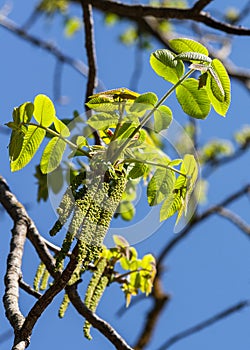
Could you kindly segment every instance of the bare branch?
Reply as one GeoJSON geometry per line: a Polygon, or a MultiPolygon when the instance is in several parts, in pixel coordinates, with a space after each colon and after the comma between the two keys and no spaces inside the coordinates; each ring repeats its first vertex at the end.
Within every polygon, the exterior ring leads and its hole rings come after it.
{"type": "MultiPolygon", "coordinates": [[[[26,238],[28,223],[24,214],[24,209],[22,205],[13,198],[5,181],[1,176],[0,179],[0,201],[9,214],[13,216],[14,222],[14,226],[12,230],[12,237],[10,245],[10,250],[7,261],[7,270],[5,276],[5,292],[3,299],[7,320],[8,319],[13,328],[15,333],[18,333],[22,326],[25,319],[19,308],[19,281],[21,274],[21,268],[24,245],[26,238]]],[[[27,338],[27,342],[21,343],[20,350],[25,348],[29,341],[27,338]]]]}
{"type": "Polygon", "coordinates": [[[204,321],[199,323],[194,326],[187,329],[181,332],[176,334],[169,339],[156,350],[164,350],[169,348],[176,343],[181,340],[202,330],[235,313],[240,311],[245,308],[250,306],[250,300],[247,300],[240,302],[218,313],[204,321]]]}
{"type": "MultiPolygon", "coordinates": [[[[250,35],[250,28],[246,28],[242,26],[236,26],[223,22],[219,21],[211,16],[210,14],[202,11],[198,12],[194,11],[193,8],[186,9],[172,8],[161,7],[157,7],[142,5],[131,5],[109,0],[88,0],[88,3],[92,4],[92,6],[104,12],[113,13],[121,17],[128,18],[132,20],[136,20],[147,17],[151,16],[157,18],[171,19],[186,20],[193,20],[191,21],[202,23],[207,26],[221,31],[229,34],[242,35],[246,36],[250,35]]],[[[84,3],[84,0],[70,0],[73,2],[77,2],[84,3]]]]}
{"type": "Polygon", "coordinates": [[[227,219],[237,227],[243,232],[246,233],[249,238],[250,238],[250,225],[249,225],[243,221],[245,220],[242,219],[232,211],[222,207],[218,207],[217,210],[216,210],[219,215],[227,219]]]}
{"type": "Polygon", "coordinates": [[[199,12],[204,9],[207,5],[213,1],[214,0],[198,0],[193,6],[192,8],[194,12],[199,12]]]}
{"type": "Polygon", "coordinates": [[[24,281],[22,280],[24,279],[20,279],[19,282],[19,287],[25,291],[25,292],[34,297],[37,299],[39,299],[42,295],[42,294],[33,289],[29,284],[24,281]]]}
{"type": "Polygon", "coordinates": [[[88,75],[87,87],[85,100],[87,103],[88,97],[92,95],[96,86],[96,75],[97,71],[96,58],[95,45],[94,32],[93,21],[92,6],[86,3],[86,1],[82,2],[83,18],[85,33],[85,45],[87,54],[89,70],[88,75]]]}
{"type": "Polygon", "coordinates": [[[142,350],[150,341],[152,337],[154,330],[155,332],[157,322],[166,304],[169,300],[169,295],[165,294],[162,289],[161,285],[161,281],[159,277],[159,275],[157,275],[154,281],[154,283],[152,295],[153,301],[153,305],[150,310],[149,310],[145,319],[145,323],[139,336],[135,346],[134,345],[134,350],[142,350]]]}

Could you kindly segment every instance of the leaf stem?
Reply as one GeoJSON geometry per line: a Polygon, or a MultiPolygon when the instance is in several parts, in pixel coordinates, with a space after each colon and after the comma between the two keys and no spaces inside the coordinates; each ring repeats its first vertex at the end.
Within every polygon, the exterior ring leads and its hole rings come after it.
{"type": "Polygon", "coordinates": [[[72,148],[78,151],[89,158],[91,158],[91,155],[86,151],[80,148],[72,142],[69,140],[65,138],[60,134],[53,130],[40,124],[35,124],[37,123],[28,122],[30,123],[25,123],[25,125],[29,125],[38,127],[39,128],[43,129],[47,132],[53,136],[57,137],[64,141],[66,143],[72,148]]]}
{"type": "Polygon", "coordinates": [[[114,155],[111,161],[114,162],[116,161],[122,152],[128,145],[133,137],[139,132],[142,127],[146,124],[153,114],[164,102],[174,91],[178,86],[192,74],[195,70],[196,69],[190,69],[187,73],[182,76],[178,82],[169,89],[166,93],[157,103],[146,115],[142,120],[140,124],[136,127],[129,137],[120,147],[114,155]]]}
{"type": "Polygon", "coordinates": [[[154,162],[145,160],[139,160],[135,158],[130,158],[122,161],[121,163],[136,163],[134,162],[146,164],[158,167],[162,167],[173,171],[179,174],[180,175],[184,176],[186,178],[187,176],[188,175],[182,172],[177,169],[176,169],[171,166],[164,164],[154,162]]]}

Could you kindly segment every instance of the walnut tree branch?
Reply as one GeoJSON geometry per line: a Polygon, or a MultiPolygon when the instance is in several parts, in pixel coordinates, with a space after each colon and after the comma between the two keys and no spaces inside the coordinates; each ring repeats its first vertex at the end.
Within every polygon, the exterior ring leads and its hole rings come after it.
{"type": "MultiPolygon", "coordinates": [[[[88,0],[87,2],[97,9],[104,12],[113,13],[121,17],[136,20],[150,16],[157,18],[171,19],[186,20],[190,20],[201,23],[207,26],[221,31],[230,34],[239,35],[243,35],[247,36],[250,35],[250,28],[246,28],[242,26],[237,26],[229,24],[225,22],[220,21],[212,17],[209,13],[202,11],[194,11],[193,7],[185,9],[173,8],[148,6],[139,4],[131,5],[119,2],[107,0],[88,0]]],[[[73,2],[87,3],[85,0],[70,0],[73,2]]]]}

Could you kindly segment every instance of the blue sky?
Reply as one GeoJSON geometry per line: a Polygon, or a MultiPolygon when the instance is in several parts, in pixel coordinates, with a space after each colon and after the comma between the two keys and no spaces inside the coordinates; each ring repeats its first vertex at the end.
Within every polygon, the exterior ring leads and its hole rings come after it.
{"type": "MultiPolygon", "coordinates": [[[[241,300],[249,298],[250,290],[250,241],[239,230],[221,218],[213,216],[192,231],[191,235],[180,243],[168,256],[164,276],[164,288],[171,296],[171,301],[162,315],[156,332],[148,349],[155,350],[170,336],[203,320],[241,300]]],[[[1,131],[4,123],[10,120],[13,107],[30,100],[40,93],[46,94],[53,99],[53,79],[55,64],[54,57],[16,37],[0,27],[1,48],[0,69],[0,89],[1,93],[0,114],[1,131]]],[[[86,349],[99,349],[108,350],[113,347],[103,336],[94,330],[92,332],[94,339],[90,342],[84,339],[82,332],[83,319],[70,307],[64,319],[60,320],[56,315],[63,295],[59,295],[37,323],[32,336],[30,350],[51,349],[56,347],[63,350],[73,346],[75,350],[86,349]]],[[[98,60],[98,74],[107,89],[124,86],[128,87],[134,67],[135,52],[119,43],[118,36],[126,26],[107,28],[103,27],[103,20],[99,13],[95,13],[96,48],[98,60]]],[[[11,189],[26,207],[41,233],[46,237],[48,231],[55,221],[56,217],[50,202],[37,204],[34,166],[38,163],[39,155],[24,169],[17,173],[11,173],[9,169],[7,144],[9,135],[1,133],[0,151],[1,155],[0,173],[7,179],[11,189]]],[[[250,309],[245,309],[229,318],[174,345],[174,350],[224,348],[231,350],[238,348],[244,350],[250,347],[249,325],[250,321],[250,309]]],[[[240,84],[232,81],[232,103],[226,118],[221,117],[212,112],[206,120],[199,123],[199,139],[202,144],[212,138],[229,138],[244,124],[249,124],[249,111],[250,103],[249,94],[240,84]]],[[[105,294],[98,309],[98,314],[112,324],[132,346],[138,335],[151,300],[146,300],[129,309],[120,319],[115,313],[124,303],[124,298],[118,286],[112,285],[105,294]]],[[[249,152],[233,164],[225,165],[211,176],[208,194],[208,202],[201,210],[221,200],[231,193],[249,182],[249,152]]],[[[54,22],[40,21],[32,28],[32,33],[43,39],[55,42],[62,51],[86,62],[86,58],[82,33],[78,33],[72,40],[65,39],[62,33],[62,19],[56,17],[54,22]]],[[[62,95],[67,96],[69,103],[65,105],[56,104],[57,115],[62,118],[70,116],[75,109],[83,113],[84,89],[85,80],[70,67],[64,65],[61,88],[62,95]]],[[[157,255],[166,242],[173,238],[174,220],[171,219],[151,235],[135,245],[141,256],[149,252],[157,255]]],[[[165,82],[154,73],[149,65],[150,51],[143,53],[142,75],[138,85],[138,92],[154,91],[158,96],[162,96],[168,87],[165,82]]],[[[0,276],[4,274],[12,224],[11,220],[1,212],[0,276]]],[[[249,38],[235,37],[233,51],[231,57],[236,64],[246,68],[250,68],[249,38]]],[[[31,283],[38,263],[34,251],[29,242],[26,242],[23,268],[25,281],[31,283]]],[[[35,2],[30,0],[24,3],[13,1],[13,10],[8,16],[19,24],[23,23],[28,16],[35,2]]],[[[241,199],[230,207],[249,221],[249,199],[241,199]]],[[[182,124],[188,119],[176,104],[172,97],[169,102],[176,120],[182,124]]],[[[21,310],[26,315],[34,300],[21,291],[20,296],[21,310]]],[[[217,1],[209,7],[222,10],[230,6],[239,6],[237,1],[217,1]]],[[[139,221],[148,210],[142,193],[137,208],[139,221]]],[[[10,329],[8,322],[4,317],[4,309],[0,304],[0,314],[1,334],[10,329]]],[[[11,342],[7,340],[1,348],[9,350],[11,342]]],[[[4,291],[3,278],[1,278],[0,287],[1,299],[4,291]]],[[[73,11],[80,16],[78,8],[74,6],[73,11]]],[[[55,244],[60,242],[60,237],[52,240],[55,244]]],[[[156,42],[152,50],[161,48],[156,42]]],[[[0,0],[0,8],[5,3],[0,0]]],[[[250,26],[249,20],[244,24],[250,26]]]]}

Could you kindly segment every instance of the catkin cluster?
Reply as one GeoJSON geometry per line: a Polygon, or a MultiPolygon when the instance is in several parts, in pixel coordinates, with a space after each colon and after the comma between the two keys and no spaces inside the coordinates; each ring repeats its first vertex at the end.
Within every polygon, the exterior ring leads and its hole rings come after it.
{"type": "MultiPolygon", "coordinates": [[[[87,289],[84,302],[87,307],[92,311],[95,312],[95,311],[109,281],[108,277],[105,274],[105,270],[107,263],[106,259],[101,257],[96,266],[96,269],[92,276],[87,289]]],[[[87,321],[86,320],[83,328],[84,334],[84,335],[87,339],[91,340],[92,339],[90,333],[91,324],[87,321]]]]}
{"type": "Polygon", "coordinates": [[[79,253],[78,257],[79,265],[74,279],[76,279],[84,268],[92,261],[98,258],[103,242],[105,236],[116,209],[119,204],[126,185],[126,179],[123,174],[112,178],[108,171],[104,175],[96,174],[87,180],[82,176],[77,176],[74,182],[66,191],[58,209],[59,218],[53,227],[50,232],[53,236],[69,219],[70,221],[67,232],[60,251],[57,255],[56,260],[56,268],[59,269],[63,267],[63,262],[69,251],[75,237],[79,240],[79,253]]]}

